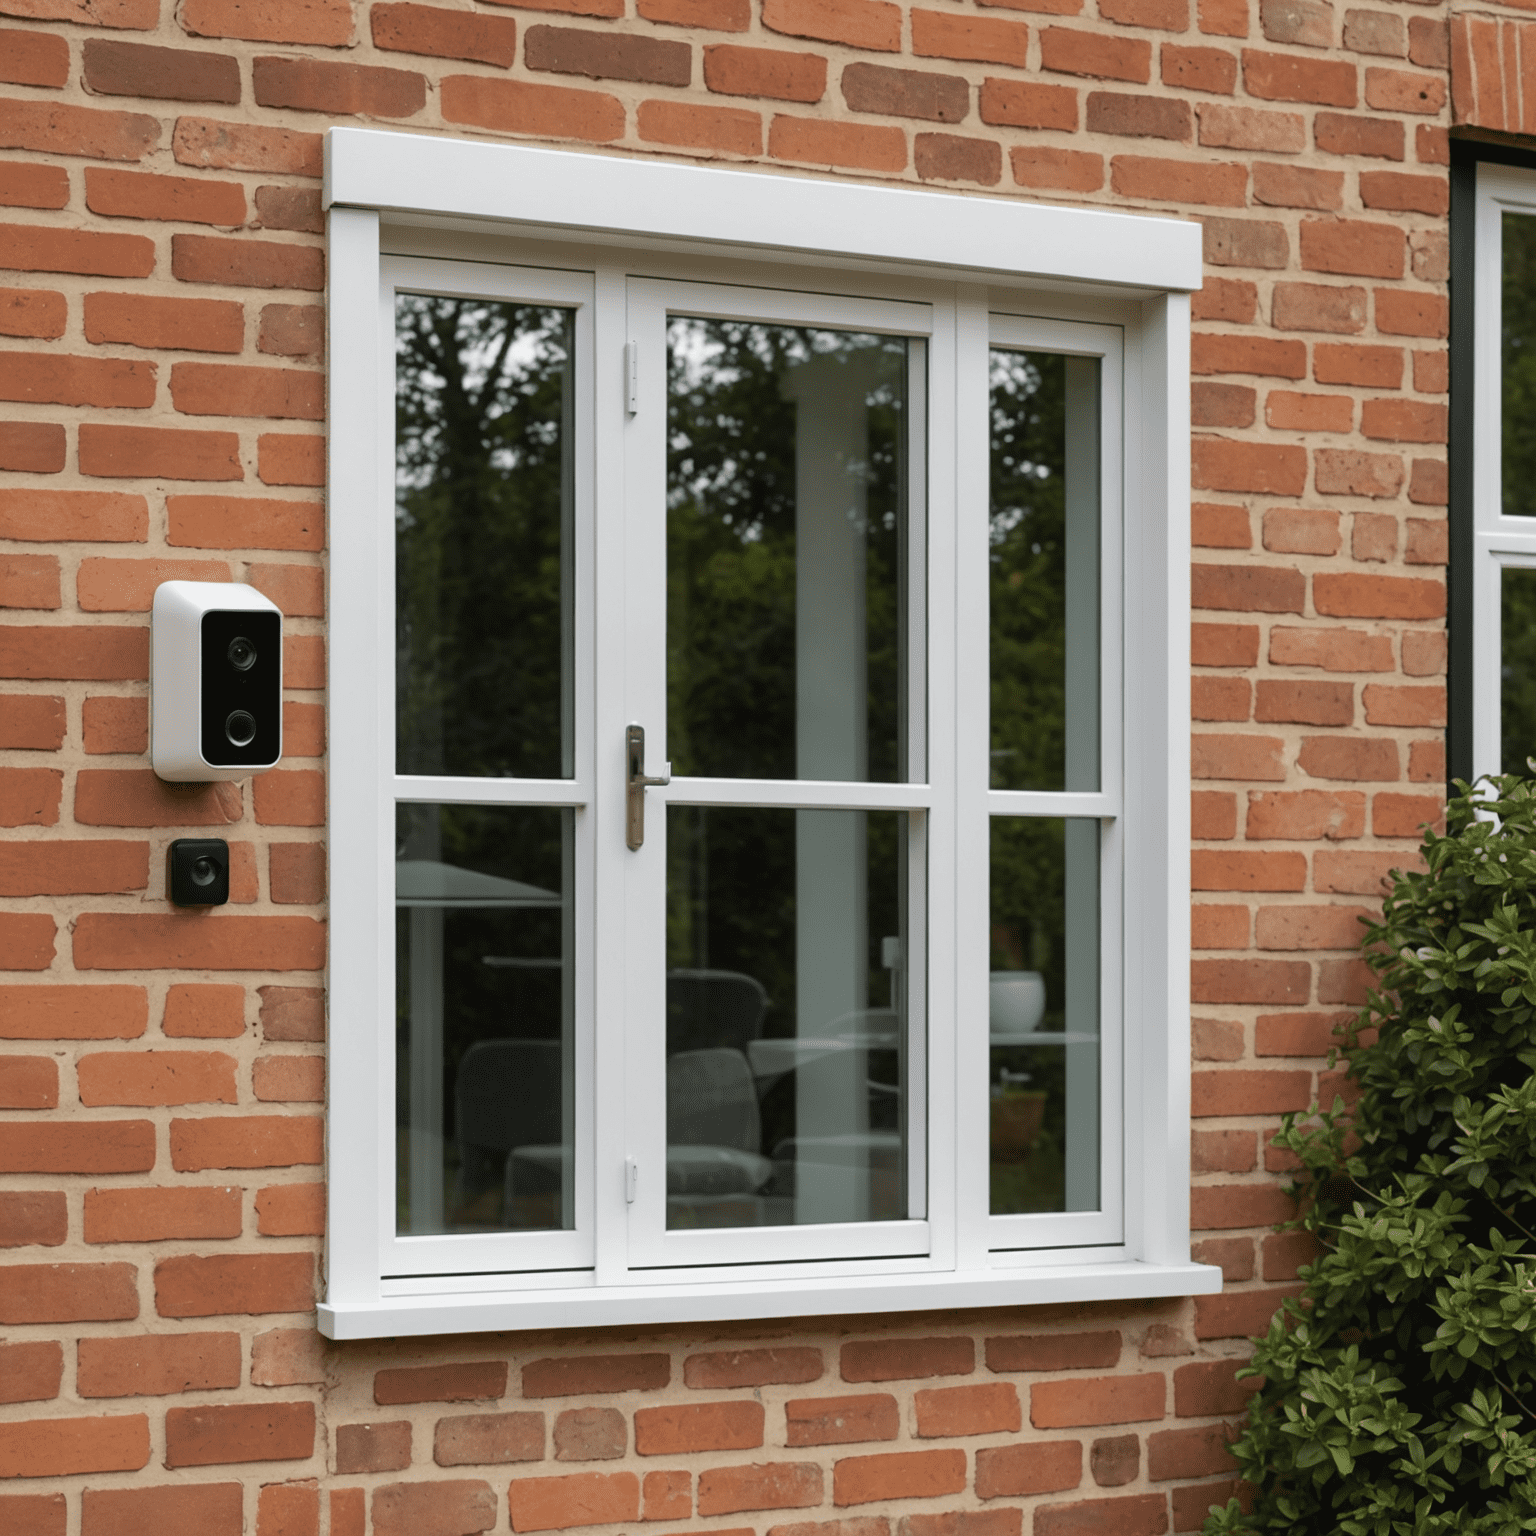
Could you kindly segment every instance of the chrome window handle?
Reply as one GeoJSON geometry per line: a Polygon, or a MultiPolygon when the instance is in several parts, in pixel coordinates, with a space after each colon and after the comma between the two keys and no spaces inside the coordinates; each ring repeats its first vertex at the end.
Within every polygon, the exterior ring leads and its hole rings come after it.
{"type": "Polygon", "coordinates": [[[643,726],[632,724],[627,727],[625,736],[627,771],[626,778],[627,813],[626,822],[626,843],[631,850],[639,850],[644,840],[645,787],[650,786],[667,786],[671,778],[671,764],[666,763],[660,776],[647,776],[645,772],[645,732],[643,726]]]}

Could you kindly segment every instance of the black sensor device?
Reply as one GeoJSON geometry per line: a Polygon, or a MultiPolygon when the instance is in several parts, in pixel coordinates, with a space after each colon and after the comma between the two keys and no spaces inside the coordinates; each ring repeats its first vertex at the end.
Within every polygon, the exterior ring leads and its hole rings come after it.
{"type": "Polygon", "coordinates": [[[279,759],[281,738],[281,617],[278,612],[213,610],[201,616],[201,750],[206,763],[219,767],[245,765],[257,768],[273,766],[279,759]]]}
{"type": "Polygon", "coordinates": [[[210,906],[227,904],[229,897],[229,848],[226,840],[185,838],[172,841],[168,849],[168,892],[172,903],[181,906],[210,906]]]}

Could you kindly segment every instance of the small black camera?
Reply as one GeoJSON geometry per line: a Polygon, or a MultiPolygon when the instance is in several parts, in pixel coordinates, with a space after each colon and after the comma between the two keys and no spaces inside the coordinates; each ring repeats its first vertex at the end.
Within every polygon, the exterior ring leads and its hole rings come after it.
{"type": "Polygon", "coordinates": [[[183,839],[172,840],[168,849],[168,891],[171,902],[180,906],[211,906],[227,904],[229,897],[229,846],[224,839],[183,839]]]}

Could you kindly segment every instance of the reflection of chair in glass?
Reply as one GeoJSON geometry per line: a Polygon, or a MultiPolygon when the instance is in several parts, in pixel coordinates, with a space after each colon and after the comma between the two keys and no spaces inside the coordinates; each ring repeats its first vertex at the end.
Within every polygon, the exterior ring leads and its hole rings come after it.
{"type": "Polygon", "coordinates": [[[744,1054],[731,1048],[684,1050],[670,1056],[667,1063],[667,1172],[668,1226],[675,1227],[775,1224],[789,1219],[789,1203],[759,1193],[774,1175],[774,1164],[760,1153],[761,1123],[753,1076],[744,1054]]]}
{"type": "Polygon", "coordinates": [[[764,987],[754,977],[740,972],[702,969],[671,969],[666,975],[667,1053],[669,1057],[679,1052],[724,1047],[745,1051],[749,1042],[759,1038],[768,1001],[764,987]]]}
{"type": "Polygon", "coordinates": [[[563,1111],[562,1048],[558,1041],[501,1040],[476,1042],[462,1056],[455,1079],[456,1124],[460,1163],[455,1194],[456,1218],[490,1226],[557,1228],[560,1214],[561,1169],[566,1154],[561,1144],[563,1111]]]}

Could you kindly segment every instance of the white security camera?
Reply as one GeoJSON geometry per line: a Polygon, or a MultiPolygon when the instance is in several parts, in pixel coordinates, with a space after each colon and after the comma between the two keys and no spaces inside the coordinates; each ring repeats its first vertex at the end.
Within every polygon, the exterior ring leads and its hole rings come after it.
{"type": "Polygon", "coordinates": [[[276,605],[248,585],[169,580],[155,590],[151,628],[151,762],[156,775],[170,782],[238,780],[274,767],[282,756],[282,614],[276,605]]]}

